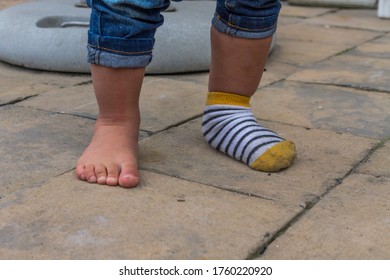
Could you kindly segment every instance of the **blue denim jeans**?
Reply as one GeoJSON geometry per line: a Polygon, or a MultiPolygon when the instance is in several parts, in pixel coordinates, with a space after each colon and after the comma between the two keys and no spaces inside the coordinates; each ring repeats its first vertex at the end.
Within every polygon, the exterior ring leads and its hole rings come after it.
{"type": "MultiPolygon", "coordinates": [[[[154,36],[157,28],[163,24],[164,19],[161,14],[170,4],[170,0],[87,0],[88,5],[92,8],[88,38],[88,59],[89,63],[115,68],[135,68],[146,67],[152,59],[152,52],[155,40],[154,36]]],[[[220,32],[236,37],[254,39],[270,37],[276,30],[277,19],[281,6],[278,0],[217,0],[215,14],[211,24],[220,32]]],[[[182,0],[171,0],[177,2],[182,0]]]]}

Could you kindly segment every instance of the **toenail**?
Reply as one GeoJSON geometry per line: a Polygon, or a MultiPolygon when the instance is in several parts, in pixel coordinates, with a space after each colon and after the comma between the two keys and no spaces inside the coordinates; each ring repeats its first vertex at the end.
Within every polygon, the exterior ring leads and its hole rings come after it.
{"type": "Polygon", "coordinates": [[[118,181],[114,178],[110,177],[107,178],[107,183],[110,184],[116,184],[117,182],[118,181]]]}
{"type": "Polygon", "coordinates": [[[96,177],[93,176],[89,178],[89,181],[92,182],[96,182],[96,177]]]}
{"type": "Polygon", "coordinates": [[[98,179],[98,183],[101,184],[107,183],[106,182],[106,177],[99,177],[98,179]]]}

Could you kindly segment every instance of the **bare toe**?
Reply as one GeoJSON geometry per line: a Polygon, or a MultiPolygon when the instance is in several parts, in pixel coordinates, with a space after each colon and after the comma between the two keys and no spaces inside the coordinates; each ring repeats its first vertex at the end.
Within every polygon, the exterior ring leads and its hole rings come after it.
{"type": "Polygon", "coordinates": [[[78,164],[76,167],[76,172],[75,170],[76,175],[78,178],[79,179],[84,181],[86,180],[85,171],[85,166],[82,164],[78,164]]]}
{"type": "Polygon", "coordinates": [[[118,184],[118,180],[119,174],[118,167],[115,165],[111,165],[107,167],[107,175],[106,184],[110,186],[117,186],[118,184]]]}
{"type": "Polygon", "coordinates": [[[98,184],[105,185],[106,183],[107,176],[107,172],[106,168],[103,164],[99,164],[95,166],[95,172],[98,184]]]}
{"type": "Polygon", "coordinates": [[[121,171],[119,179],[119,185],[122,187],[128,188],[135,187],[139,184],[139,174],[137,168],[130,162],[126,162],[122,164],[122,166],[121,171]]]}
{"type": "Polygon", "coordinates": [[[96,183],[97,181],[96,175],[95,172],[95,166],[91,164],[87,164],[85,168],[85,174],[86,180],[90,183],[96,183]]]}

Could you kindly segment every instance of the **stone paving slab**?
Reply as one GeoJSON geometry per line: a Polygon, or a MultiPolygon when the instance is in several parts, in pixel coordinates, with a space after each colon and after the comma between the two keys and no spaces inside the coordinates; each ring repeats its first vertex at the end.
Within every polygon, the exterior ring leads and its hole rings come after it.
{"type": "Polygon", "coordinates": [[[147,81],[156,78],[161,78],[170,79],[174,81],[190,82],[195,83],[201,85],[203,85],[206,90],[208,86],[209,75],[209,71],[205,72],[191,73],[178,74],[162,75],[147,75],[145,79],[147,81]]]}
{"type": "Polygon", "coordinates": [[[277,59],[275,55],[271,54],[269,58],[265,67],[259,88],[265,87],[270,85],[278,81],[286,79],[289,76],[294,73],[298,70],[298,67],[294,65],[286,64],[288,63],[283,63],[276,61],[277,59]]]}
{"type": "Polygon", "coordinates": [[[91,82],[91,78],[90,74],[73,74],[57,72],[53,72],[36,70],[23,68],[16,66],[11,65],[0,61],[0,76],[6,79],[15,79],[16,82],[18,78],[19,83],[24,82],[22,83],[32,82],[38,84],[38,83],[45,84],[61,88],[69,86],[91,82]]]}
{"type": "Polygon", "coordinates": [[[207,87],[201,84],[190,82],[176,81],[174,82],[170,79],[152,78],[146,80],[143,86],[140,99],[141,121],[141,129],[147,131],[156,132],[165,129],[170,126],[175,125],[192,118],[203,113],[203,110],[206,99],[207,87]]]}
{"type": "Polygon", "coordinates": [[[248,193],[268,199],[298,205],[305,207],[314,197],[322,194],[339,180],[363,158],[367,152],[379,141],[355,136],[313,129],[309,130],[299,127],[267,122],[263,122],[264,125],[278,132],[287,139],[293,140],[297,144],[298,157],[293,166],[282,172],[271,174],[255,171],[238,161],[232,159],[212,149],[205,141],[200,131],[201,121],[198,119],[184,124],[179,127],[171,129],[140,141],[140,168],[165,174],[170,176],[227,189],[248,193]]]}
{"type": "Polygon", "coordinates": [[[283,5],[280,14],[281,17],[295,17],[308,18],[315,17],[332,12],[336,11],[338,9],[333,8],[319,7],[306,7],[296,6],[290,5],[286,3],[282,3],[283,5]]]}
{"type": "Polygon", "coordinates": [[[390,88],[388,78],[390,75],[390,59],[375,58],[344,54],[329,59],[320,63],[315,64],[307,69],[298,72],[290,76],[288,80],[327,84],[339,85],[364,89],[369,90],[374,90],[390,92],[390,88]]]}
{"type": "MultiPolygon", "coordinates": [[[[316,128],[374,138],[382,139],[390,136],[390,95],[387,93],[365,91],[342,87],[294,82],[288,81],[281,82],[260,90],[252,99],[252,104],[255,114],[263,119],[291,124],[309,128],[316,128]]],[[[291,80],[297,77],[309,82],[310,78],[309,74],[303,74],[300,76],[294,74],[291,80]]],[[[323,71],[323,77],[331,75],[329,71],[323,71]]],[[[353,76],[354,72],[349,74],[353,76]]]]}
{"type": "Polygon", "coordinates": [[[17,85],[13,85],[6,83],[0,85],[0,106],[8,105],[9,104],[13,104],[30,98],[36,96],[49,90],[53,89],[53,87],[47,85],[37,84],[27,84],[17,85]]]}
{"type": "MultiPolygon", "coordinates": [[[[303,21],[303,18],[295,17],[279,17],[278,22],[278,28],[283,25],[286,25],[298,23],[303,21]]],[[[278,30],[276,33],[276,36],[278,36],[278,30]]]]}
{"type": "Polygon", "coordinates": [[[313,6],[327,7],[346,8],[375,8],[377,0],[288,0],[288,3],[292,5],[313,6]]]}
{"type": "Polygon", "coordinates": [[[297,65],[310,65],[345,51],[355,46],[377,37],[382,34],[377,32],[360,30],[354,30],[309,24],[307,19],[301,22],[294,24],[283,25],[278,28],[277,39],[277,44],[273,53],[275,60],[287,63],[291,63],[297,65]],[[310,37],[310,41],[306,39],[310,37]]]}
{"type": "Polygon", "coordinates": [[[23,69],[18,67],[16,67],[0,62],[0,105],[2,105],[24,99],[47,91],[56,88],[61,88],[75,85],[85,83],[92,79],[89,75],[72,75],[68,74],[47,72],[23,69]]]}
{"type": "Polygon", "coordinates": [[[366,9],[367,10],[357,9],[343,9],[333,13],[326,14],[322,16],[312,18],[307,20],[307,24],[315,24],[331,26],[336,26],[368,30],[381,31],[387,32],[390,31],[390,25],[388,20],[377,18],[377,11],[373,9],[372,10],[366,9]]]}
{"type": "Polygon", "coordinates": [[[38,188],[28,190],[21,196],[11,196],[2,200],[0,227],[0,259],[244,259],[254,252],[269,235],[274,233],[301,210],[298,207],[221,190],[207,186],[148,172],[142,172],[143,179],[141,185],[134,189],[113,188],[104,186],[92,185],[75,180],[71,173],[52,179],[46,184],[38,188]]]}
{"type": "Polygon", "coordinates": [[[56,112],[66,114],[71,114],[96,119],[98,114],[98,107],[94,93],[92,84],[85,84],[87,85],[73,86],[60,89],[53,89],[39,95],[19,103],[18,105],[21,106],[38,109],[46,111],[56,112]]]}
{"type": "Polygon", "coordinates": [[[358,168],[357,172],[367,174],[369,174],[380,177],[381,176],[385,176],[390,178],[390,142],[388,141],[389,142],[384,143],[383,147],[382,147],[375,151],[375,153],[370,157],[366,163],[362,165],[358,168]]]}
{"type": "Polygon", "coordinates": [[[287,26],[283,26],[278,29],[278,34],[279,38],[291,40],[303,41],[308,42],[306,41],[321,43],[325,45],[331,44],[332,45],[338,45],[346,49],[348,49],[367,41],[375,38],[381,35],[383,33],[378,32],[361,30],[357,30],[335,27],[315,25],[311,24],[307,24],[306,20],[296,24],[291,24],[287,26]]]}
{"type": "Polygon", "coordinates": [[[265,259],[353,259],[373,260],[378,259],[388,260],[390,256],[390,177],[384,177],[378,178],[370,175],[357,174],[349,177],[340,185],[334,189],[279,238],[271,244],[260,258],[265,259]]]}
{"type": "Polygon", "coordinates": [[[43,182],[51,178],[68,171],[74,167],[79,155],[80,155],[87,144],[92,134],[93,124],[91,120],[64,115],[53,114],[25,108],[13,105],[0,107],[0,169],[3,173],[0,177],[0,196],[6,195],[12,192],[38,186],[43,182]]]}
{"type": "Polygon", "coordinates": [[[317,42],[309,42],[285,39],[278,37],[278,41],[273,52],[274,57],[275,55],[275,61],[299,66],[303,66],[310,65],[323,60],[345,50],[344,46],[335,45],[331,44],[327,45],[317,42]]]}
{"type": "Polygon", "coordinates": [[[349,54],[359,56],[366,56],[375,58],[386,59],[390,59],[390,34],[389,34],[376,39],[364,44],[358,46],[354,49],[349,52],[349,54]]]}

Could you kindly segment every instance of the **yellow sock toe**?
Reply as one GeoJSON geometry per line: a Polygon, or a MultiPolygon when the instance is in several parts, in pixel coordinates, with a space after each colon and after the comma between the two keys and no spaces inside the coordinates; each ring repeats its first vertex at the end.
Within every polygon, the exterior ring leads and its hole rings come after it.
{"type": "Polygon", "coordinates": [[[294,143],[290,141],[284,141],[275,145],[269,149],[265,152],[252,163],[251,166],[253,169],[265,172],[276,172],[280,170],[284,169],[292,165],[292,163],[296,156],[296,152],[294,143]]]}

